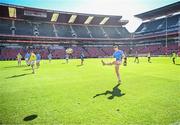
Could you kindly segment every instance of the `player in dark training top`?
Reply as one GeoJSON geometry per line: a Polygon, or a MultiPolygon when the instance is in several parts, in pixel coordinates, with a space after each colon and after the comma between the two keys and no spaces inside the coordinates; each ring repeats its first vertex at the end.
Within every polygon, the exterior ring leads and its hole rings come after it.
{"type": "Polygon", "coordinates": [[[81,61],[81,65],[85,64],[84,63],[84,53],[82,52],[80,56],[81,61]]]}

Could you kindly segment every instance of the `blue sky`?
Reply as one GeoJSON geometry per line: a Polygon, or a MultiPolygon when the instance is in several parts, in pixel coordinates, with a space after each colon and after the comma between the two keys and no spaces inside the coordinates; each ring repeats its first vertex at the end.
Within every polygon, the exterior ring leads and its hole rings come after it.
{"type": "Polygon", "coordinates": [[[129,31],[131,32],[135,31],[137,27],[141,24],[141,20],[134,17],[134,15],[147,11],[161,7],[175,2],[178,2],[178,0],[0,0],[1,3],[5,3],[19,5],[31,7],[41,8],[48,9],[58,10],[62,11],[77,12],[83,13],[100,14],[116,15],[120,15],[124,17],[122,18],[125,19],[129,20],[129,22],[126,26],[129,31]]]}

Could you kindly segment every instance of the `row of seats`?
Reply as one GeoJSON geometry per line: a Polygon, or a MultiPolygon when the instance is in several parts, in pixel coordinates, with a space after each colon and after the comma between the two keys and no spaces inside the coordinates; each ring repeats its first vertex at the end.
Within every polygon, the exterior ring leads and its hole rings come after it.
{"type": "Polygon", "coordinates": [[[129,37],[130,33],[128,31],[125,27],[115,27],[117,28],[110,26],[94,26],[78,25],[60,24],[45,23],[35,22],[26,21],[14,20],[14,24],[12,20],[4,19],[0,19],[0,34],[5,34],[12,35],[14,30],[15,34],[13,35],[19,35],[36,36],[55,37],[69,37],[88,38],[120,38],[129,37]]]}
{"type": "Polygon", "coordinates": [[[135,32],[136,36],[138,34],[145,34],[153,32],[159,32],[165,30],[166,30],[166,26],[167,24],[167,29],[168,31],[177,30],[178,32],[178,28],[175,27],[178,27],[180,25],[179,18],[180,18],[180,14],[172,16],[165,18],[163,18],[155,20],[142,23],[135,32]]]}
{"type": "MultiPolygon", "coordinates": [[[[150,52],[151,52],[152,55],[160,55],[171,54],[172,52],[176,52],[176,53],[180,52],[180,46],[176,43],[172,43],[174,44],[168,44],[168,48],[167,48],[163,45],[151,45],[131,47],[127,46],[122,46],[121,48],[125,53],[127,55],[134,55],[137,51],[138,53],[139,54],[146,54],[150,52]]],[[[92,58],[103,57],[112,56],[112,55],[114,51],[112,48],[113,47],[72,47],[73,51],[73,54],[70,56],[73,58],[79,58],[81,53],[83,52],[86,58],[92,58]]],[[[20,52],[24,58],[26,51],[27,53],[27,49],[19,48],[1,48],[0,55],[0,60],[11,60],[16,59],[16,55],[20,52]]],[[[47,59],[48,54],[51,52],[54,59],[65,58],[66,52],[65,54],[65,49],[67,48],[57,49],[38,48],[34,49],[32,49],[36,52],[40,52],[41,55],[43,59],[47,59]]]]}
{"type": "Polygon", "coordinates": [[[179,47],[177,43],[172,43],[174,44],[168,44],[167,47],[161,44],[155,45],[142,46],[136,47],[130,49],[131,53],[136,53],[136,52],[144,54],[143,53],[151,52],[153,55],[164,55],[168,54],[168,55],[172,53],[172,52],[176,52],[176,53],[180,51],[180,45],[179,47]]]}

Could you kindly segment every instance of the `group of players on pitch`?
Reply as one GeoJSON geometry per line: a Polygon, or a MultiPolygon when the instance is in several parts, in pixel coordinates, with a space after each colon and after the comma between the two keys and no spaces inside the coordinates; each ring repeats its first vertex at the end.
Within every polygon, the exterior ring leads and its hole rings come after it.
{"type": "MultiPolygon", "coordinates": [[[[38,52],[35,54],[32,50],[29,54],[29,52],[26,53],[24,58],[27,65],[27,66],[31,66],[32,68],[33,73],[32,71],[33,75],[35,73],[35,69],[34,67],[36,63],[37,68],[39,68],[41,59],[41,56],[39,52],[38,52]]],[[[22,56],[19,52],[17,55],[18,66],[21,66],[21,62],[23,57],[22,56]]],[[[81,63],[82,66],[84,63],[84,55],[82,52],[80,55],[81,63]]],[[[48,57],[49,62],[51,62],[52,58],[52,54],[50,52],[47,57],[48,57]]],[[[66,63],[70,62],[69,61],[69,54],[67,54],[65,55],[66,63]]]]}
{"type": "MultiPolygon", "coordinates": [[[[81,64],[82,66],[84,63],[84,58],[85,56],[83,52],[80,54],[81,64]]],[[[65,55],[66,62],[68,65],[70,55],[68,54],[65,55]]]]}
{"type": "MultiPolygon", "coordinates": [[[[118,84],[122,83],[119,70],[121,63],[122,65],[122,61],[124,58],[123,65],[126,66],[127,64],[127,56],[125,56],[124,52],[118,48],[119,47],[115,45],[113,48],[114,50],[113,56],[115,59],[115,61],[111,62],[105,62],[102,60],[101,59],[102,65],[113,65],[115,66],[115,70],[118,81],[118,84]]],[[[40,65],[41,56],[37,51],[36,55],[32,50],[31,53],[29,53],[27,52],[25,56],[25,60],[27,65],[32,67],[33,75],[35,72],[34,73],[34,68],[35,62],[38,69],[40,65]]],[[[22,57],[20,53],[18,53],[17,58],[18,61],[18,65],[21,65],[21,61],[22,57]]],[[[134,63],[139,63],[139,59],[137,51],[136,53],[134,63]]],[[[80,56],[81,61],[81,65],[83,65],[84,60],[84,56],[85,57],[83,53],[81,53],[80,56]]],[[[172,60],[175,65],[175,60],[177,55],[175,54],[177,53],[173,53],[172,56],[172,60]]],[[[68,63],[69,58],[69,54],[68,53],[65,55],[66,63],[68,63]]],[[[148,62],[151,63],[151,55],[149,52],[147,56],[148,58],[148,62]]],[[[48,56],[49,62],[51,62],[52,56],[51,52],[48,56]]]]}
{"type": "MultiPolygon", "coordinates": [[[[24,59],[25,57],[25,61],[27,65],[27,66],[31,66],[32,68],[33,73],[32,71],[33,75],[35,72],[34,68],[35,62],[38,69],[40,65],[41,56],[39,52],[38,52],[35,54],[32,50],[29,54],[29,52],[26,53],[24,59]]],[[[22,55],[19,53],[18,52],[17,58],[18,62],[18,66],[22,65],[21,64],[22,55]]]]}

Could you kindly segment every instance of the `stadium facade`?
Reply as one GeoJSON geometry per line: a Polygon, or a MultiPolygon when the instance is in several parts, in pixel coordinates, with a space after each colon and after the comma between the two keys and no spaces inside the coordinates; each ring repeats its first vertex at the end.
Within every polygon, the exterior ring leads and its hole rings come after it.
{"type": "Polygon", "coordinates": [[[180,51],[179,43],[180,39],[180,7],[180,2],[178,2],[173,4],[147,12],[141,14],[135,15],[137,17],[143,20],[142,24],[138,28],[134,33],[129,33],[125,26],[129,21],[127,20],[122,20],[122,16],[110,15],[105,15],[85,14],[81,13],[65,12],[53,10],[49,10],[4,4],[0,4],[0,60],[8,60],[15,59],[18,52],[21,52],[23,56],[28,49],[33,49],[36,51],[40,51],[42,58],[47,58],[48,53],[52,52],[53,58],[64,58],[65,54],[65,49],[71,46],[74,50],[74,53],[72,55],[73,58],[78,58],[83,51],[86,57],[103,57],[112,55],[113,50],[112,49],[112,45],[118,45],[125,51],[127,55],[132,55],[136,52],[143,54],[150,52],[154,55],[162,55],[180,51]]]}

